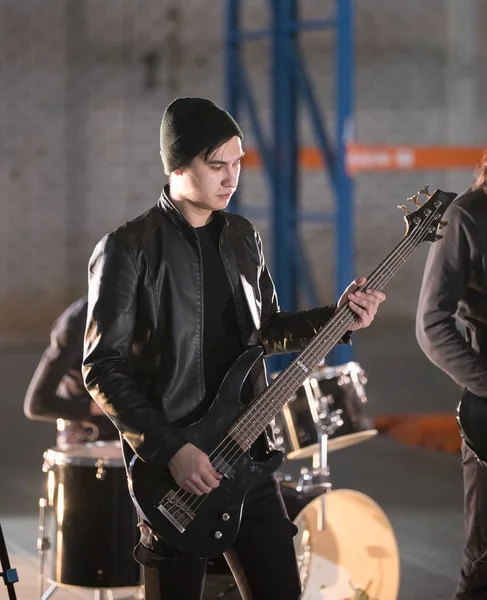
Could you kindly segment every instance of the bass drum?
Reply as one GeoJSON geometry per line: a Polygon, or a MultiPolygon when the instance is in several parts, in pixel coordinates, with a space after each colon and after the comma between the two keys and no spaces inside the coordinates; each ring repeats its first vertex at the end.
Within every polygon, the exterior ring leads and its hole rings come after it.
{"type": "Polygon", "coordinates": [[[317,525],[321,508],[321,497],[317,497],[304,507],[294,520],[299,532],[294,539],[303,592],[301,600],[340,600],[349,599],[372,600],[396,600],[399,588],[399,556],[395,536],[390,523],[382,509],[369,497],[357,491],[343,489],[330,492],[325,495],[325,530],[319,531],[317,525]]]}

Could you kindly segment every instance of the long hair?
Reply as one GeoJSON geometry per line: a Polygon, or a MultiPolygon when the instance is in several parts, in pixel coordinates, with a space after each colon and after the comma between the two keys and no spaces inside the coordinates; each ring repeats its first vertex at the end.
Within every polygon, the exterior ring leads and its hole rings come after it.
{"type": "Polygon", "coordinates": [[[473,189],[482,189],[487,195],[487,150],[483,155],[481,164],[475,174],[475,181],[473,185],[473,189]]]}

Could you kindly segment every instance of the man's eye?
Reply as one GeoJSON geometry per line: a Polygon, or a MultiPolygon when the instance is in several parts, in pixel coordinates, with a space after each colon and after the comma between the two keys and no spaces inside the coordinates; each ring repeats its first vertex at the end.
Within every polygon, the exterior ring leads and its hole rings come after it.
{"type": "Polygon", "coordinates": [[[216,171],[220,171],[222,169],[222,165],[218,165],[220,166],[212,166],[212,169],[216,171]]]}

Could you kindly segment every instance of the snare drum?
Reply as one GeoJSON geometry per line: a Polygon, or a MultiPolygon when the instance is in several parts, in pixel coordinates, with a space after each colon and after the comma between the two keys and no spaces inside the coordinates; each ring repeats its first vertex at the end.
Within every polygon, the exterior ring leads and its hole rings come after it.
{"type": "Polygon", "coordinates": [[[310,458],[319,451],[319,430],[328,427],[330,432],[328,436],[328,450],[332,451],[358,443],[376,435],[377,431],[373,426],[365,411],[367,400],[365,389],[366,379],[362,369],[355,361],[338,366],[324,366],[315,370],[284,407],[274,421],[274,431],[277,447],[287,453],[287,458],[292,459],[310,458]]]}
{"type": "Polygon", "coordinates": [[[120,441],[69,445],[53,447],[45,452],[43,469],[47,474],[48,499],[47,506],[47,530],[51,543],[51,579],[53,583],[94,588],[110,588],[140,586],[140,569],[133,556],[133,549],[137,542],[137,523],[135,510],[128,491],[120,441]]]}

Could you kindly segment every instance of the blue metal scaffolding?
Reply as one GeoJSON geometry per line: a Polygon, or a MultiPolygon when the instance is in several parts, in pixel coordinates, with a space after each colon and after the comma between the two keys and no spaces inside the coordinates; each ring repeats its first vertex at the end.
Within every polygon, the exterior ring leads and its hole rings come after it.
{"type": "MultiPolygon", "coordinates": [[[[272,204],[270,215],[272,219],[273,258],[272,273],[282,310],[297,311],[298,291],[300,286],[305,292],[311,307],[320,305],[298,233],[298,225],[301,220],[329,223],[335,227],[335,254],[336,292],[337,298],[354,277],[353,179],[346,172],[346,147],[351,135],[353,122],[353,0],[335,0],[333,16],[320,20],[299,20],[299,0],[268,0],[272,23],[270,27],[257,30],[241,29],[242,0],[226,0],[226,107],[238,120],[242,107],[247,111],[268,182],[272,204]],[[330,138],[298,45],[300,31],[324,28],[333,30],[335,34],[335,78],[336,95],[334,143],[330,138]],[[298,140],[298,108],[301,101],[309,112],[317,144],[326,166],[324,174],[329,180],[335,199],[333,211],[311,214],[300,210],[298,183],[299,179],[298,140]],[[272,44],[272,113],[273,118],[271,139],[267,140],[258,117],[256,102],[241,57],[242,43],[259,39],[270,39],[272,44]]],[[[352,359],[351,346],[338,346],[326,362],[340,364],[352,359]]],[[[272,366],[277,369],[284,367],[290,359],[279,356],[272,366]]],[[[232,208],[239,211],[238,196],[232,208]]]]}

